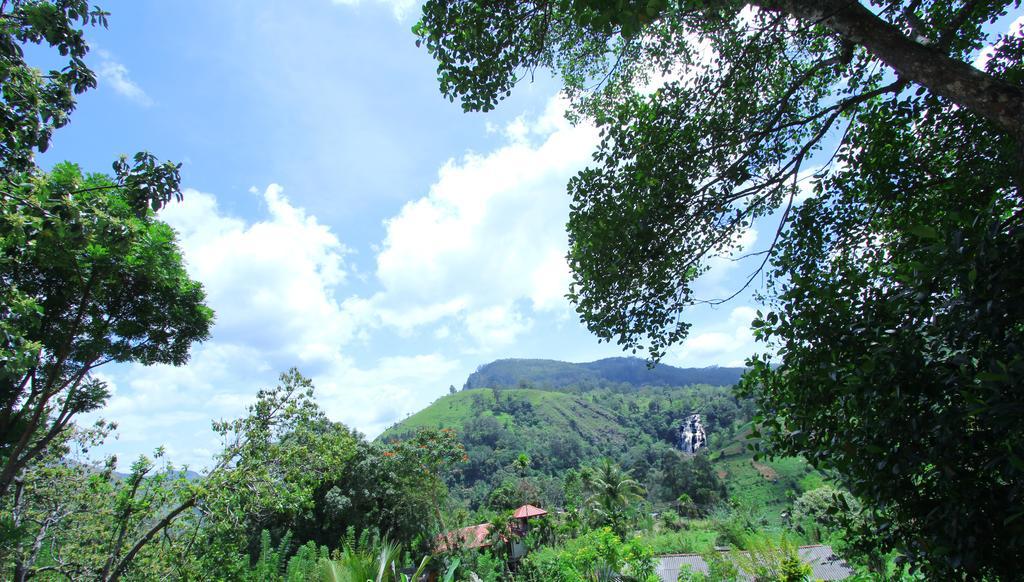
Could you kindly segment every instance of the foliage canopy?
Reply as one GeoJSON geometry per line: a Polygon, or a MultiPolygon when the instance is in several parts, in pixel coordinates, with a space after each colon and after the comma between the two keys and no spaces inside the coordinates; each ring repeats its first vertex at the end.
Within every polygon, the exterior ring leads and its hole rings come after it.
{"type": "Polygon", "coordinates": [[[151,193],[122,185],[103,175],[83,175],[77,165],[60,164],[49,174],[28,175],[0,200],[0,315],[0,356],[2,363],[0,370],[0,496],[6,491],[15,475],[67,427],[75,415],[100,408],[108,395],[104,383],[91,375],[96,368],[110,362],[164,363],[178,365],[187,361],[190,344],[208,337],[213,312],[204,305],[205,295],[201,285],[187,276],[172,228],[156,219],[152,206],[163,202],[149,198],[151,193]]]}
{"type": "Polygon", "coordinates": [[[147,152],[113,162],[114,176],[84,175],[76,165],[60,164],[47,173],[36,166],[34,155],[47,150],[54,131],[67,124],[77,95],[95,86],[96,78],[83,61],[89,49],[81,27],[107,24],[107,13],[83,0],[11,0],[0,3],[0,296],[0,498],[9,492],[11,481],[67,429],[75,415],[99,408],[108,396],[105,385],[91,374],[95,368],[109,362],[184,364],[190,345],[207,337],[212,319],[201,285],[190,279],[184,269],[172,229],[155,219],[155,213],[173,199],[181,199],[179,165],[159,162],[147,152]],[[26,60],[26,53],[42,61],[55,55],[67,62],[63,68],[44,73],[26,60]]]}

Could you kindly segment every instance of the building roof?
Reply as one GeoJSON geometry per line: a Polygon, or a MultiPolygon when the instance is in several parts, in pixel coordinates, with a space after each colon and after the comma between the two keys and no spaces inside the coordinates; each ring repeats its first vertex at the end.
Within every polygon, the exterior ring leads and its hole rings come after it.
{"type": "MultiPolygon", "coordinates": [[[[835,555],[829,546],[821,545],[811,545],[798,548],[798,554],[801,560],[812,567],[812,578],[816,580],[842,580],[852,576],[853,570],[842,560],[835,555]]],[[[698,554],[665,555],[659,557],[658,574],[661,579],[668,582],[674,582],[678,577],[680,570],[687,565],[692,571],[701,573],[706,575],[710,573],[708,566],[703,557],[698,554]]],[[[752,576],[741,573],[741,580],[753,580],[752,576]]],[[[728,555],[729,550],[720,550],[723,555],[728,555]]]]}
{"type": "Polygon", "coordinates": [[[484,523],[438,534],[435,538],[435,551],[440,553],[463,548],[477,548],[490,546],[491,542],[488,539],[491,529],[491,523],[484,523]]]}
{"type": "MultiPolygon", "coordinates": [[[[490,546],[491,542],[488,539],[492,529],[492,524],[484,523],[438,534],[435,538],[435,551],[440,553],[462,548],[477,548],[490,546]]],[[[525,519],[538,516],[546,515],[547,511],[531,505],[524,505],[515,510],[513,517],[517,519],[525,519]]],[[[503,540],[512,535],[523,535],[519,529],[512,529],[511,524],[506,526],[505,531],[500,535],[503,540]]]]}
{"type": "Polygon", "coordinates": [[[523,505],[515,510],[513,517],[517,519],[521,519],[545,515],[548,513],[544,510],[531,505],[523,505]]]}

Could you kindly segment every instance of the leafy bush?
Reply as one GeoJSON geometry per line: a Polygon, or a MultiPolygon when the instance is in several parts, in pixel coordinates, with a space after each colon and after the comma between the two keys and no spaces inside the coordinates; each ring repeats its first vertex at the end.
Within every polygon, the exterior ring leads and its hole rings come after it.
{"type": "Polygon", "coordinates": [[[656,582],[654,551],[636,538],[624,543],[608,526],[597,530],[591,531],[559,548],[546,548],[530,554],[523,562],[519,571],[525,580],[541,582],[581,582],[585,580],[607,580],[620,575],[622,579],[649,582],[656,582]]]}
{"type": "MultiPolygon", "coordinates": [[[[330,557],[328,548],[311,541],[300,547],[291,558],[286,561],[291,545],[291,535],[287,533],[275,547],[267,530],[262,531],[260,555],[255,563],[234,578],[255,582],[304,582],[308,580],[322,580],[326,582],[408,582],[418,579],[430,561],[429,555],[422,559],[417,570],[412,576],[400,571],[403,561],[402,547],[398,544],[365,532],[357,538],[350,528],[342,542],[342,548],[330,557]]],[[[458,564],[457,560],[443,579],[450,582],[458,564]]]]}
{"type": "Polygon", "coordinates": [[[740,570],[753,576],[756,582],[802,582],[810,579],[812,572],[811,567],[800,560],[797,545],[789,538],[785,536],[775,537],[761,533],[746,536],[739,551],[730,552],[729,558],[740,570]]]}

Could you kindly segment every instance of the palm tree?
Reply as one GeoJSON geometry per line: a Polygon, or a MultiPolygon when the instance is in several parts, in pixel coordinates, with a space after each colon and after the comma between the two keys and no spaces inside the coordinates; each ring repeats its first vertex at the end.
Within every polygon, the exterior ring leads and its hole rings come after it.
{"type": "Polygon", "coordinates": [[[597,466],[584,471],[582,477],[584,489],[588,494],[587,505],[597,517],[598,524],[609,525],[618,535],[625,536],[629,516],[634,513],[637,504],[643,501],[646,492],[643,486],[631,477],[628,471],[624,471],[608,458],[600,460],[597,466]]]}

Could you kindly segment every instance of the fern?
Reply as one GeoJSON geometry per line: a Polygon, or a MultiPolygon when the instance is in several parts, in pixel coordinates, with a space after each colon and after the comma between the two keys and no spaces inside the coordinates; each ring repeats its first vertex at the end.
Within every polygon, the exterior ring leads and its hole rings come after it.
{"type": "Polygon", "coordinates": [[[355,530],[354,526],[350,525],[346,529],[345,534],[342,541],[341,546],[343,548],[356,549],[356,541],[355,530]]]}
{"type": "Polygon", "coordinates": [[[327,547],[318,546],[315,542],[310,541],[298,549],[294,556],[288,561],[286,575],[287,582],[302,582],[317,579],[321,560],[328,559],[329,555],[329,551],[327,547]]]}

